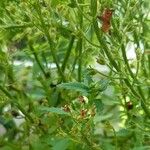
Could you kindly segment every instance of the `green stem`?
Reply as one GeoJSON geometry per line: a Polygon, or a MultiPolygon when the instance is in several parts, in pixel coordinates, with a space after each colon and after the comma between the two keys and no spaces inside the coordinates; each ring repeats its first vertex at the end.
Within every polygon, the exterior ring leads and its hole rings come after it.
{"type": "Polygon", "coordinates": [[[150,55],[148,55],[148,61],[149,73],[149,77],[150,75],[150,55]]]}
{"type": "MultiPolygon", "coordinates": [[[[138,96],[141,101],[141,106],[149,118],[150,118],[150,112],[148,108],[145,103],[146,101],[145,97],[142,90],[140,86],[137,87],[137,89],[139,94],[137,94],[137,92],[135,93],[135,90],[131,87],[133,87],[128,80],[124,81],[126,82],[127,85],[128,83],[128,88],[129,86],[131,90],[132,88],[132,93],[133,93],[137,95],[135,96],[138,96]]],[[[122,46],[122,50],[123,58],[129,72],[131,77],[138,83],[138,80],[137,79],[133,74],[130,68],[126,55],[124,46],[122,46]]]]}
{"type": "Polygon", "coordinates": [[[29,43],[29,47],[33,54],[37,63],[39,66],[39,67],[43,73],[46,79],[47,77],[47,75],[38,57],[31,43],[29,41],[28,45],[29,43]]]}
{"type": "MultiPolygon", "coordinates": [[[[128,71],[130,74],[130,75],[133,79],[134,80],[138,83],[138,81],[136,77],[137,76],[134,76],[133,72],[132,72],[130,67],[128,61],[126,54],[125,48],[123,44],[122,44],[121,48],[124,62],[125,62],[125,64],[127,67],[128,71]]],[[[138,86],[137,88],[139,92],[140,95],[145,102],[145,98],[142,90],[141,87],[138,86]]]]}
{"type": "Polygon", "coordinates": [[[127,58],[125,48],[123,43],[121,46],[121,48],[123,59],[127,68],[128,72],[129,72],[131,77],[134,79],[135,78],[133,72],[132,72],[128,62],[128,59],[127,58]]]}
{"type": "Polygon", "coordinates": [[[65,71],[66,65],[68,60],[71,53],[71,49],[72,49],[75,38],[75,36],[73,34],[70,40],[66,54],[64,60],[62,64],[62,68],[61,66],[63,73],[65,71]]]}
{"type": "Polygon", "coordinates": [[[87,35],[83,35],[85,34],[81,31],[80,32],[86,41],[93,46],[97,48],[101,48],[99,45],[95,44],[89,40],[86,36],[87,35]]]}
{"type": "Polygon", "coordinates": [[[51,38],[49,34],[48,28],[47,27],[43,19],[43,17],[41,11],[40,5],[38,1],[37,4],[35,7],[39,17],[43,30],[46,37],[48,41],[52,56],[57,68],[58,72],[64,82],[65,80],[65,78],[60,66],[59,65],[58,60],[55,54],[55,50],[52,39],[51,38]]]}
{"type": "Polygon", "coordinates": [[[0,25],[0,28],[5,29],[10,29],[19,28],[23,28],[32,27],[34,25],[31,23],[26,23],[22,24],[11,24],[7,25],[9,24],[5,25],[0,25]]]}
{"type": "Polygon", "coordinates": [[[8,91],[3,88],[4,87],[0,85],[0,89],[8,98],[12,98],[12,97],[8,91]]]}
{"type": "Polygon", "coordinates": [[[142,56],[141,63],[141,67],[143,68],[141,68],[145,77],[148,78],[148,74],[146,70],[145,63],[146,62],[145,58],[145,54],[143,54],[142,56]]]}
{"type": "Polygon", "coordinates": [[[71,74],[74,72],[76,65],[76,64],[78,60],[78,45],[77,43],[75,50],[75,57],[73,61],[72,67],[71,74]]]}
{"type": "Polygon", "coordinates": [[[99,28],[96,20],[93,20],[93,23],[96,35],[99,42],[103,50],[101,50],[102,54],[104,54],[104,52],[105,52],[109,60],[116,70],[119,72],[119,68],[117,64],[113,58],[111,54],[108,50],[108,48],[105,41],[103,40],[99,33],[99,28]]]}
{"type": "Polygon", "coordinates": [[[140,97],[133,87],[130,83],[128,79],[124,79],[125,84],[126,84],[134,95],[138,98],[140,98],[140,97]]]}
{"type": "Polygon", "coordinates": [[[78,81],[81,82],[82,70],[82,39],[79,39],[78,44],[77,42],[78,46],[78,50],[79,52],[78,59],[78,81]]]}
{"type": "MultiPolygon", "coordinates": [[[[135,80],[138,76],[140,65],[140,63],[138,59],[137,60],[136,69],[135,78],[135,80]]],[[[134,85],[134,80],[133,83],[134,85]]]]}
{"type": "Polygon", "coordinates": [[[82,9],[83,7],[84,6],[79,4],[82,4],[82,0],[75,0],[76,4],[77,7],[80,14],[86,19],[90,22],[92,21],[85,15],[85,14],[82,9]]]}
{"type": "Polygon", "coordinates": [[[91,15],[94,17],[96,17],[97,13],[97,0],[91,0],[90,3],[91,3],[90,5],[91,7],[90,6],[91,15]]]}
{"type": "MultiPolygon", "coordinates": [[[[150,76],[150,55],[148,55],[148,61],[149,73],[149,78],[150,76]]],[[[148,97],[150,97],[150,88],[149,86],[148,93],[148,97]]]]}
{"type": "MultiPolygon", "coordinates": [[[[96,35],[100,44],[104,50],[104,51],[110,62],[118,72],[121,72],[117,64],[113,58],[109,50],[108,49],[107,45],[105,44],[105,40],[104,42],[100,36],[99,31],[99,30],[96,20],[95,20],[93,24],[95,29],[96,35]]],[[[144,111],[147,115],[150,119],[150,113],[145,103],[145,98],[140,87],[138,87],[139,94],[138,94],[130,83],[128,79],[124,79],[124,81],[126,84],[130,89],[135,96],[139,99],[141,99],[141,105],[144,111]],[[139,95],[140,93],[140,97],[139,95]]],[[[124,57],[126,56],[123,56],[124,58],[125,63],[128,64],[126,63],[127,59],[124,57]]],[[[129,71],[131,76],[134,77],[132,74],[134,74],[128,70],[129,71]]],[[[123,55],[125,54],[123,51],[123,55]]]]}
{"type": "Polygon", "coordinates": [[[114,133],[115,141],[115,149],[117,150],[118,148],[117,149],[118,145],[116,132],[113,126],[112,125],[112,129],[114,133]]]}
{"type": "MultiPolygon", "coordinates": [[[[79,39],[77,44],[78,44],[79,57],[78,55],[79,59],[77,60],[79,60],[78,65],[78,81],[81,82],[82,70],[82,51],[83,47],[82,43],[83,45],[83,41],[82,37],[80,38],[79,39]]],[[[81,31],[83,27],[83,6],[80,6],[78,10],[79,18],[79,27],[81,31]]],[[[83,0],[79,0],[79,4],[83,4],[83,0]]]]}
{"type": "MultiPolygon", "coordinates": [[[[140,97],[139,97],[141,100],[141,105],[143,109],[150,118],[150,113],[145,103],[146,101],[144,94],[140,86],[137,87],[138,92],[140,95],[140,97]]],[[[128,71],[130,74],[130,75],[133,79],[134,80],[138,83],[138,81],[136,77],[134,76],[133,72],[132,72],[127,59],[125,49],[123,44],[122,43],[122,47],[121,50],[122,48],[122,53],[125,64],[127,67],[128,71]]],[[[126,83],[131,87],[133,87],[128,81],[127,79],[126,83]]],[[[134,92],[133,89],[132,92],[134,92]]]]}

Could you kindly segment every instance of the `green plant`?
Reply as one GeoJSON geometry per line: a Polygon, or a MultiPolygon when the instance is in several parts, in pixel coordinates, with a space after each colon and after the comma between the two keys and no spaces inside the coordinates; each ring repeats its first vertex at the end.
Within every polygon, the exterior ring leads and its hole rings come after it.
{"type": "Polygon", "coordinates": [[[1,42],[0,55],[0,122],[6,129],[6,133],[0,137],[0,149],[27,149],[36,150],[40,149],[67,150],[85,149],[102,150],[145,150],[150,148],[150,125],[150,105],[149,101],[150,97],[150,81],[149,28],[149,3],[145,0],[121,0],[62,0],[26,0],[22,1],[14,0],[2,0],[0,10],[1,17],[0,22],[0,42],[1,42]],[[136,57],[130,60],[127,55],[128,51],[132,48],[136,57]],[[24,120],[19,127],[14,122],[14,118],[24,120]],[[107,67],[107,72],[101,71],[100,67],[107,67]],[[99,67],[94,67],[94,63],[99,67]],[[20,65],[16,64],[19,60],[20,65]],[[26,66],[29,62],[31,64],[26,66]]]}

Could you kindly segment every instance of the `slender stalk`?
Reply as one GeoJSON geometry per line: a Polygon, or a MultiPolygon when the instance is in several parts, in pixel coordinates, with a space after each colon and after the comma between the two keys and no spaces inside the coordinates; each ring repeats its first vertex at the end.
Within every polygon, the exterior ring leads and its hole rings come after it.
{"type": "Polygon", "coordinates": [[[4,25],[0,25],[0,28],[5,29],[10,29],[19,28],[23,28],[32,27],[34,25],[31,23],[26,23],[22,24],[14,24],[4,25]]]}
{"type": "Polygon", "coordinates": [[[88,43],[97,48],[101,48],[99,45],[95,44],[88,39],[81,30],[81,33],[84,38],[88,43]]]}
{"type": "MultiPolygon", "coordinates": [[[[77,42],[78,46],[79,55],[78,58],[79,56],[78,63],[78,81],[81,82],[82,70],[82,53],[83,45],[82,46],[83,42],[82,36],[80,39],[79,37],[78,44],[77,42]]],[[[83,13],[80,12],[83,12],[83,6],[80,6],[80,9],[78,9],[79,19],[79,27],[81,31],[83,28],[83,13]]],[[[78,0],[79,4],[83,4],[83,0],[78,0]]]]}
{"type": "Polygon", "coordinates": [[[8,91],[3,88],[4,87],[0,85],[0,89],[8,98],[12,98],[12,97],[8,91]]]}
{"type": "Polygon", "coordinates": [[[38,65],[45,77],[46,79],[47,77],[47,75],[38,57],[37,54],[34,49],[31,43],[29,41],[28,45],[29,43],[29,47],[33,54],[38,65]]]}
{"type": "Polygon", "coordinates": [[[115,149],[117,150],[118,148],[118,144],[116,132],[113,126],[111,126],[114,133],[115,141],[115,149]]]}
{"type": "MultiPolygon", "coordinates": [[[[140,99],[141,101],[141,105],[143,109],[150,119],[150,112],[148,108],[145,103],[146,101],[144,94],[140,86],[137,86],[138,93],[141,94],[139,96],[137,95],[140,99]]],[[[138,81],[136,77],[134,75],[130,68],[126,55],[124,46],[122,46],[122,51],[123,57],[125,64],[126,65],[131,77],[138,83],[138,81]]],[[[129,88],[130,86],[130,90],[132,88],[132,92],[136,92],[134,91],[136,90],[133,91],[133,88],[132,87],[133,87],[130,83],[130,81],[129,83],[127,79],[126,82],[128,85],[129,88]]],[[[133,93],[135,94],[137,93],[133,93]]]]}
{"type": "Polygon", "coordinates": [[[101,52],[102,52],[103,55],[104,53],[105,52],[109,60],[116,70],[119,72],[119,68],[117,64],[113,58],[111,54],[108,50],[108,48],[105,42],[102,38],[99,33],[99,28],[96,20],[93,20],[93,24],[97,38],[102,48],[101,52]]]}
{"type": "Polygon", "coordinates": [[[76,36],[72,35],[70,40],[66,54],[64,60],[62,64],[62,68],[61,66],[63,73],[65,71],[66,65],[68,60],[71,53],[71,49],[72,49],[75,38],[75,37],[76,36]]]}
{"type": "Polygon", "coordinates": [[[145,77],[148,78],[148,74],[145,66],[146,59],[145,61],[145,55],[143,53],[141,61],[141,68],[145,77]]]}
{"type": "Polygon", "coordinates": [[[77,43],[75,50],[75,57],[73,61],[71,72],[70,74],[72,74],[74,72],[78,59],[78,54],[77,53],[78,49],[78,45],[77,43]]]}
{"type": "MultiPolygon", "coordinates": [[[[150,55],[148,55],[148,61],[149,73],[149,78],[150,76],[150,55]]],[[[148,98],[150,98],[150,88],[149,86],[148,93],[148,98]]]]}
{"type": "Polygon", "coordinates": [[[41,24],[43,28],[44,33],[48,41],[52,56],[57,68],[58,72],[64,82],[65,80],[65,78],[60,66],[59,65],[58,60],[55,54],[55,50],[52,39],[51,38],[47,27],[43,19],[43,18],[40,7],[39,2],[38,0],[36,7],[35,5],[35,7],[40,20],[41,24]]]}
{"type": "Polygon", "coordinates": [[[149,77],[150,75],[150,53],[148,56],[148,61],[149,73],[149,77]]]}
{"type": "Polygon", "coordinates": [[[133,72],[132,72],[128,62],[128,59],[127,58],[125,48],[123,43],[121,46],[122,56],[128,71],[133,79],[135,78],[133,72]]]}
{"type": "MultiPolygon", "coordinates": [[[[106,46],[105,41],[103,41],[99,34],[99,29],[96,21],[95,20],[93,24],[94,26],[96,35],[98,40],[100,44],[104,50],[105,53],[113,67],[118,71],[116,72],[121,72],[117,64],[113,58],[111,54],[108,49],[107,44],[106,46]]],[[[124,81],[127,86],[128,86],[131,91],[137,98],[141,100],[141,105],[144,111],[150,119],[150,112],[147,107],[145,103],[145,98],[140,87],[137,88],[139,93],[138,94],[130,83],[128,79],[126,78],[125,77],[124,81]]],[[[131,75],[132,74],[130,71],[130,75],[133,77],[135,76],[131,75]]],[[[126,63],[127,59],[124,59],[126,65],[126,63]]]]}
{"type": "MultiPolygon", "coordinates": [[[[117,71],[117,72],[121,72],[117,64],[113,58],[111,54],[108,50],[108,48],[104,41],[102,39],[99,34],[99,29],[96,21],[94,21],[94,25],[93,23],[95,29],[96,35],[98,39],[99,42],[104,50],[102,51],[105,52],[110,62],[114,67],[117,71]]],[[[126,84],[130,89],[135,96],[139,97],[139,96],[135,90],[133,88],[129,81],[125,78],[124,81],[126,84]]]]}
{"type": "Polygon", "coordinates": [[[126,79],[122,77],[112,77],[105,74],[99,71],[96,71],[97,73],[105,77],[112,79],[126,79]]]}
{"type": "MultiPolygon", "coordinates": [[[[125,64],[127,67],[128,71],[130,74],[130,75],[133,79],[134,80],[138,83],[138,81],[136,77],[137,76],[134,76],[133,72],[132,72],[128,62],[126,54],[124,45],[122,43],[122,49],[121,47],[123,57],[125,64]]],[[[137,89],[140,95],[140,96],[143,100],[145,103],[146,100],[144,96],[143,92],[140,86],[138,86],[137,89]]]]}
{"type": "MultiPolygon", "coordinates": [[[[136,69],[135,78],[139,77],[138,76],[140,65],[140,63],[138,59],[137,60],[136,69]]],[[[133,83],[134,85],[134,80],[133,83]]]]}
{"type": "Polygon", "coordinates": [[[83,11],[83,9],[82,9],[84,5],[79,5],[82,4],[82,0],[75,0],[76,4],[77,7],[80,14],[86,19],[90,22],[92,21],[87,17],[83,11]]]}
{"type": "Polygon", "coordinates": [[[78,44],[77,42],[78,46],[78,50],[79,52],[78,59],[78,81],[81,82],[82,70],[82,39],[79,39],[78,44]]]}

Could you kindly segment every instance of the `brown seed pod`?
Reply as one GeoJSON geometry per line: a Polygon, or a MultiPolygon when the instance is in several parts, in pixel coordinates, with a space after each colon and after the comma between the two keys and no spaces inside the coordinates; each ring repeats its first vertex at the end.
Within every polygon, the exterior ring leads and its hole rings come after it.
{"type": "Polygon", "coordinates": [[[82,109],[80,112],[81,117],[84,118],[86,117],[87,113],[87,109],[82,109]]]}
{"type": "Polygon", "coordinates": [[[113,10],[112,10],[108,8],[106,8],[103,13],[102,16],[98,16],[98,17],[102,22],[102,28],[101,28],[103,32],[106,32],[104,33],[109,32],[111,25],[110,21],[111,21],[113,10]]]}
{"type": "Polygon", "coordinates": [[[85,105],[85,101],[84,96],[79,96],[78,98],[80,103],[84,103],[85,105]]]}
{"type": "Polygon", "coordinates": [[[19,112],[15,111],[17,110],[12,110],[11,112],[12,116],[17,117],[19,116],[19,112]]]}
{"type": "Polygon", "coordinates": [[[70,109],[68,105],[65,105],[63,108],[64,111],[66,112],[70,112],[70,109]]]}
{"type": "Polygon", "coordinates": [[[133,103],[130,101],[126,103],[126,107],[128,111],[129,110],[133,109],[133,103]]]}
{"type": "Polygon", "coordinates": [[[112,10],[108,8],[106,8],[103,13],[101,17],[101,20],[104,22],[110,23],[110,21],[112,17],[113,10],[112,10]]]}
{"type": "Polygon", "coordinates": [[[109,32],[111,24],[110,26],[110,23],[104,22],[103,21],[102,28],[101,27],[102,31],[106,33],[107,32],[109,32]]]}

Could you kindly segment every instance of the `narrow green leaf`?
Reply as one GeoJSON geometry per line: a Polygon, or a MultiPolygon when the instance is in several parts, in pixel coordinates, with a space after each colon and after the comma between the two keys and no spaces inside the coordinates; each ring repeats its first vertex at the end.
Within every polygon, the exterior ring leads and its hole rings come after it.
{"type": "Polygon", "coordinates": [[[95,17],[97,12],[97,0],[91,0],[91,13],[93,17],[95,17]]]}
{"type": "Polygon", "coordinates": [[[63,150],[66,150],[68,148],[69,144],[69,142],[70,142],[68,138],[64,138],[66,139],[63,139],[56,141],[52,149],[53,150],[61,150],[59,149],[63,150]]]}
{"type": "Polygon", "coordinates": [[[88,93],[89,91],[88,85],[87,87],[84,83],[75,82],[71,82],[69,83],[63,83],[57,86],[59,88],[71,90],[77,91],[83,93],[88,93]]]}
{"type": "Polygon", "coordinates": [[[42,112],[40,113],[45,113],[49,112],[58,114],[63,115],[68,115],[70,114],[64,111],[60,108],[52,107],[43,107],[45,106],[41,107],[38,109],[42,112]]]}
{"type": "Polygon", "coordinates": [[[96,107],[97,111],[98,112],[102,112],[104,108],[104,104],[103,104],[101,99],[94,99],[93,101],[96,107]]]}
{"type": "Polygon", "coordinates": [[[101,91],[102,91],[106,90],[107,86],[108,86],[109,82],[108,80],[101,80],[97,83],[99,87],[100,92],[101,91]]]}
{"type": "Polygon", "coordinates": [[[117,132],[116,133],[117,137],[123,137],[121,138],[126,137],[127,137],[131,135],[133,133],[126,129],[121,129],[117,132]]]}

